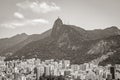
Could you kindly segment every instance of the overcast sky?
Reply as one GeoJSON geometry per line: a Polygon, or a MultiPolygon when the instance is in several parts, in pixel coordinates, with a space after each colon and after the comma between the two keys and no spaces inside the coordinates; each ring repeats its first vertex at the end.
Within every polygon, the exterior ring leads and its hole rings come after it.
{"type": "Polygon", "coordinates": [[[58,16],[62,19],[65,24],[69,24],[79,26],[83,28],[88,30],[95,29],[103,29],[107,27],[114,26],[120,27],[120,0],[0,0],[0,38],[9,37],[10,37],[14,35],[22,33],[33,34],[39,34],[51,28],[55,19],[57,19],[58,16]]]}

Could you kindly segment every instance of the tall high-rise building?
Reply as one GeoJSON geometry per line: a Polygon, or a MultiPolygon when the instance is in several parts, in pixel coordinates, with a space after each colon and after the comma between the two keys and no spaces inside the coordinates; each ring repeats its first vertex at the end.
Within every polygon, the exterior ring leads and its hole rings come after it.
{"type": "Polygon", "coordinates": [[[111,66],[113,67],[110,67],[110,72],[112,75],[112,79],[115,79],[115,67],[111,66]]]}
{"type": "Polygon", "coordinates": [[[45,66],[45,75],[48,76],[50,75],[50,67],[49,66],[45,66]]]}
{"type": "Polygon", "coordinates": [[[39,80],[39,79],[44,73],[44,66],[42,65],[40,65],[35,68],[36,76],[37,80],[39,80]]]}
{"type": "Polygon", "coordinates": [[[37,67],[37,71],[36,76],[37,80],[39,80],[40,76],[40,67],[37,67]]]}

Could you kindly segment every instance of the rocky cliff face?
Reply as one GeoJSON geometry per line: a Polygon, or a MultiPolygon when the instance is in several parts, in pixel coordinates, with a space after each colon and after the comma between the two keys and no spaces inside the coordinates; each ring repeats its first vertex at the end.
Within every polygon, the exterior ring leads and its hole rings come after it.
{"type": "Polygon", "coordinates": [[[59,17],[54,23],[51,35],[52,37],[57,39],[57,38],[60,34],[61,33],[63,32],[60,32],[60,30],[63,25],[63,23],[61,19],[59,17]]]}

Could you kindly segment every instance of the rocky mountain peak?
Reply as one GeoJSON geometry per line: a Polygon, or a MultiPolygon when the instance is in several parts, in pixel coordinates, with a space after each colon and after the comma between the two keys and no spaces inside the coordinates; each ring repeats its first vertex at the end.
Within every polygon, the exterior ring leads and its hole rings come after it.
{"type": "Polygon", "coordinates": [[[107,28],[103,31],[106,31],[107,33],[108,35],[108,33],[112,35],[112,36],[116,35],[120,35],[120,31],[118,27],[114,26],[107,28]]]}
{"type": "Polygon", "coordinates": [[[62,19],[58,17],[55,21],[54,23],[54,27],[56,25],[63,25],[62,19]]]}
{"type": "Polygon", "coordinates": [[[10,38],[22,37],[26,37],[30,36],[25,33],[20,33],[22,34],[18,34],[10,38]]]}
{"type": "Polygon", "coordinates": [[[106,30],[114,30],[112,31],[116,30],[119,30],[118,27],[114,26],[110,26],[112,27],[106,28],[106,30]]]}
{"type": "Polygon", "coordinates": [[[20,35],[27,36],[29,36],[25,33],[21,33],[20,35]]]}
{"type": "Polygon", "coordinates": [[[52,37],[56,37],[57,36],[59,31],[63,24],[62,20],[58,17],[55,21],[53,26],[51,35],[52,37]]]}

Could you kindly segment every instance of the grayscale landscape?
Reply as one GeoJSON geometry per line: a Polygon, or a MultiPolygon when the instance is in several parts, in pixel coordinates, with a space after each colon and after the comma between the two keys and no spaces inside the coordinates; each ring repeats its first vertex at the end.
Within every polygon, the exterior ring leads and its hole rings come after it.
{"type": "Polygon", "coordinates": [[[0,58],[0,80],[119,80],[120,78],[120,1],[118,0],[60,0],[5,0],[0,0],[0,58]]]}

